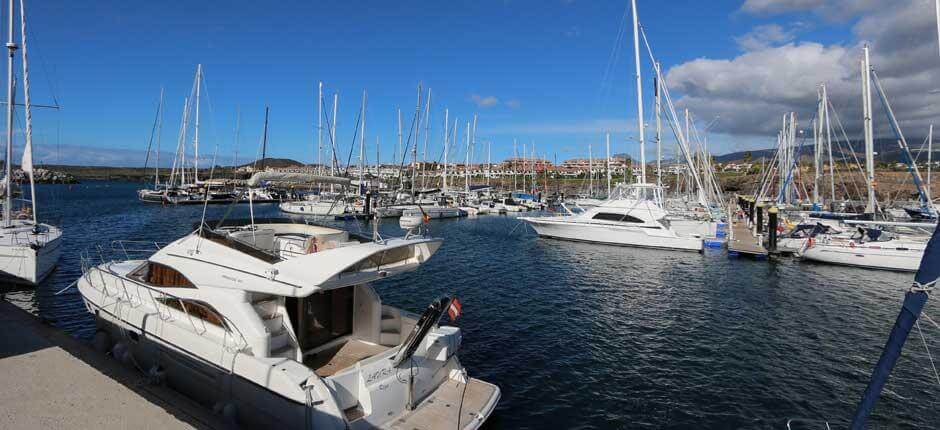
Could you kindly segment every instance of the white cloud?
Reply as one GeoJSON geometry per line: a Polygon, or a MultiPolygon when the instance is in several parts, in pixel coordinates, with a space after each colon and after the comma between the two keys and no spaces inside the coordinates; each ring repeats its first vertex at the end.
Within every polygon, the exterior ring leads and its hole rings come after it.
{"type": "Polygon", "coordinates": [[[887,2],[883,0],[746,0],[741,7],[741,11],[752,14],[765,15],[800,12],[810,12],[831,20],[844,20],[874,10],[879,7],[886,10],[885,4],[891,2],[893,7],[896,0],[891,0],[887,2]]]}
{"type": "MultiPolygon", "coordinates": [[[[862,14],[853,28],[854,40],[847,43],[825,45],[813,42],[791,42],[781,46],[757,47],[730,59],[697,59],[673,67],[667,74],[667,82],[678,98],[677,105],[690,108],[701,118],[722,117],[713,131],[739,135],[774,135],[779,128],[782,114],[795,111],[802,126],[808,128],[815,111],[817,86],[825,82],[832,102],[845,125],[850,138],[857,138],[860,127],[860,67],[861,45],[867,42],[872,44],[872,63],[882,82],[904,131],[911,138],[924,135],[930,122],[940,118],[940,98],[931,92],[940,88],[940,68],[933,1],[901,0],[880,11],[862,14]]],[[[804,10],[820,14],[844,2],[838,1],[784,1],[748,0],[742,9],[758,12],[804,10]]],[[[874,105],[876,133],[880,136],[890,135],[890,131],[876,93],[874,105]]],[[[856,8],[866,6],[869,1],[863,0],[856,8]]]]}
{"type": "Polygon", "coordinates": [[[494,96],[484,96],[477,94],[471,94],[469,99],[479,107],[484,108],[491,107],[499,104],[499,99],[494,96]]]}
{"type": "Polygon", "coordinates": [[[793,41],[796,35],[797,30],[793,28],[786,30],[781,26],[777,24],[768,24],[755,27],[749,32],[741,36],[733,38],[742,50],[749,51],[764,49],[772,46],[776,46],[793,41]]]}
{"type": "Polygon", "coordinates": [[[505,105],[508,107],[512,109],[517,109],[521,107],[521,102],[517,99],[511,99],[507,101],[506,100],[505,105]]]}

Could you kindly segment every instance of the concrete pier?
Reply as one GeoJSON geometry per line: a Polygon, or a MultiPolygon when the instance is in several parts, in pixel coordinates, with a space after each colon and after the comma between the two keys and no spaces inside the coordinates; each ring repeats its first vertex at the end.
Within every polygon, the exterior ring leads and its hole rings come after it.
{"type": "Polygon", "coordinates": [[[44,324],[36,317],[6,301],[0,300],[0,412],[0,429],[212,429],[225,427],[219,417],[167,387],[150,385],[142,374],[93,349],[88,345],[54,328],[44,324]]]}

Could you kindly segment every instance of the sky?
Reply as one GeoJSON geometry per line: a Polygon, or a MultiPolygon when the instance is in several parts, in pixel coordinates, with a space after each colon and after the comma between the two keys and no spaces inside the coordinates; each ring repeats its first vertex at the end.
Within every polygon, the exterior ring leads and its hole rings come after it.
{"type": "MultiPolygon", "coordinates": [[[[484,0],[471,2],[287,1],[263,3],[242,1],[86,2],[51,0],[27,3],[29,63],[33,103],[62,106],[34,111],[36,163],[133,166],[144,165],[161,88],[166,96],[160,136],[160,165],[168,165],[177,145],[184,102],[191,89],[197,63],[202,65],[205,76],[200,108],[200,148],[202,163],[231,164],[237,151],[239,163],[257,158],[266,106],[270,108],[268,156],[316,162],[317,84],[323,82],[328,110],[338,93],[337,144],[341,161],[349,158],[363,93],[367,92],[365,131],[367,161],[374,162],[377,147],[382,162],[392,162],[397,150],[397,110],[401,108],[406,138],[415,113],[418,84],[431,93],[427,159],[439,160],[443,152],[444,108],[458,124],[458,148],[451,144],[450,158],[464,160],[467,122],[477,115],[475,161],[503,159],[523,151],[558,160],[589,155],[603,156],[605,131],[611,131],[611,152],[640,157],[629,1],[575,0],[484,0]]],[[[897,0],[887,9],[874,0],[760,0],[668,1],[638,0],[639,16],[678,109],[689,108],[700,131],[708,128],[708,149],[717,154],[773,146],[783,113],[794,111],[806,129],[814,113],[818,84],[825,83],[850,139],[859,135],[860,111],[859,55],[862,43],[872,43],[872,60],[909,138],[925,136],[927,126],[940,111],[940,68],[933,0],[897,0]]],[[[648,143],[652,134],[652,65],[644,51],[641,59],[648,143]]],[[[666,158],[675,153],[671,132],[664,137],[666,158]]],[[[883,117],[875,120],[878,135],[889,132],[883,117]]],[[[654,144],[647,144],[647,159],[655,157],[654,144]]],[[[17,133],[15,146],[22,146],[22,134],[17,133]]],[[[424,128],[418,150],[424,153],[424,128]]],[[[186,144],[191,147],[191,121],[186,144]]]]}

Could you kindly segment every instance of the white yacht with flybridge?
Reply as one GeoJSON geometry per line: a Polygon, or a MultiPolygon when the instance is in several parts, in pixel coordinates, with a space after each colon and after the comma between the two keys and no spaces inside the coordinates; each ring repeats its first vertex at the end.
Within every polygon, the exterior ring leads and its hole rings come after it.
{"type": "MultiPolygon", "coordinates": [[[[660,179],[656,184],[646,183],[645,128],[639,40],[640,34],[635,0],[632,4],[634,55],[636,70],[637,111],[640,173],[635,184],[619,184],[607,199],[579,213],[569,212],[567,216],[544,217],[525,217],[521,219],[533,227],[539,236],[570,240],[627,246],[689,251],[702,251],[704,243],[704,238],[712,232],[714,223],[706,220],[684,219],[670,219],[664,205],[663,192],[660,179]]],[[[658,115],[662,107],[661,94],[665,91],[657,65],[656,111],[657,115],[656,139],[658,152],[661,141],[661,122],[658,115]]],[[[685,137],[679,128],[674,127],[680,146],[686,154],[685,137]]],[[[699,186],[699,202],[704,205],[705,199],[699,186]]],[[[677,120],[666,93],[672,117],[677,120]]],[[[697,170],[690,164],[690,172],[697,170]]]]}
{"type": "Polygon", "coordinates": [[[14,283],[37,284],[47,277],[57,264],[61,253],[61,230],[55,226],[38,222],[37,203],[33,173],[32,152],[32,122],[28,64],[27,59],[27,23],[24,2],[20,2],[21,7],[19,13],[21,45],[17,45],[13,35],[17,33],[15,26],[15,8],[16,0],[9,0],[9,30],[10,39],[6,46],[9,50],[8,63],[8,89],[6,108],[7,119],[5,178],[2,183],[3,202],[2,217],[2,228],[0,228],[0,280],[14,283]],[[22,73],[23,102],[25,122],[24,134],[25,144],[21,167],[28,177],[30,182],[31,205],[27,205],[18,211],[14,212],[12,172],[15,103],[14,66],[16,50],[21,50],[23,68],[22,73]]]}
{"type": "MultiPolygon", "coordinates": [[[[492,413],[501,395],[498,386],[469,377],[456,355],[462,340],[462,329],[438,323],[444,314],[459,316],[461,305],[453,296],[434,300],[421,316],[384,304],[370,282],[415,270],[438,250],[443,240],[410,234],[402,238],[381,238],[375,228],[372,237],[362,237],[343,230],[281,219],[250,219],[199,223],[193,232],[141,258],[133,255],[141,247],[125,242],[116,244],[122,257],[96,264],[86,262],[77,286],[89,311],[95,315],[100,327],[94,343],[205,405],[223,413],[225,418],[245,428],[358,429],[389,428],[478,428],[492,413]]],[[[257,186],[258,173],[248,183],[257,186]]]]}

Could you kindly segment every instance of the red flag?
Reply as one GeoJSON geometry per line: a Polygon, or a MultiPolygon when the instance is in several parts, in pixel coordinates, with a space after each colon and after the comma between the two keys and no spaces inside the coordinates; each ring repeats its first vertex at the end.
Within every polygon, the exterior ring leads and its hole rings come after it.
{"type": "Polygon", "coordinates": [[[448,310],[448,314],[451,320],[454,321],[461,315],[462,311],[462,306],[459,300],[455,296],[451,301],[448,310]]]}

